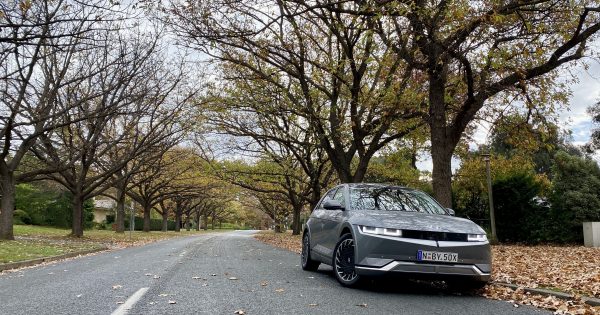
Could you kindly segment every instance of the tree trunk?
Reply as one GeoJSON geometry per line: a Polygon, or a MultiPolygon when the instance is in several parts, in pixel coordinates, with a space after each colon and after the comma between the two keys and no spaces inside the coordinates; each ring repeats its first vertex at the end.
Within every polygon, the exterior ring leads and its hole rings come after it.
{"type": "Polygon", "coordinates": [[[208,229],[208,215],[205,214],[204,217],[203,224],[203,228],[206,232],[208,229]]]}
{"type": "Polygon", "coordinates": [[[452,207],[452,196],[451,179],[452,181],[451,163],[452,153],[444,152],[437,152],[440,151],[444,151],[435,148],[436,145],[432,142],[432,150],[431,148],[433,165],[432,176],[432,183],[434,192],[434,196],[441,205],[448,208],[452,207]]]}
{"type": "Polygon", "coordinates": [[[176,205],[175,216],[175,232],[180,232],[181,228],[181,221],[182,211],[181,206],[178,202],[176,205]]]}
{"type": "Polygon", "coordinates": [[[151,213],[151,209],[149,205],[144,205],[143,210],[143,216],[144,214],[143,223],[143,231],[146,232],[150,232],[150,225],[151,219],[150,215],[151,213]]]}
{"type": "Polygon", "coordinates": [[[211,229],[214,230],[215,230],[215,216],[213,215],[211,219],[211,229]]]}
{"type": "Polygon", "coordinates": [[[200,231],[201,225],[201,217],[200,212],[197,212],[196,221],[197,219],[196,226],[196,231],[200,231]]]}
{"type": "Polygon", "coordinates": [[[83,205],[84,201],[81,193],[74,193],[72,201],[72,230],[71,235],[77,237],[82,237],[83,235],[84,220],[83,209],[83,205]]]}
{"type": "Polygon", "coordinates": [[[161,231],[163,232],[167,232],[168,230],[168,211],[165,207],[163,210],[162,217],[162,227],[161,231]]]}
{"type": "Polygon", "coordinates": [[[124,233],[125,231],[125,215],[126,217],[125,208],[125,188],[123,187],[117,187],[116,192],[117,190],[117,194],[116,215],[116,233],[124,233]]]}
{"type": "Polygon", "coordinates": [[[302,208],[302,205],[294,205],[293,210],[292,229],[293,230],[292,235],[300,235],[301,231],[300,216],[302,208]]]}
{"type": "Polygon", "coordinates": [[[185,224],[186,231],[190,231],[190,215],[186,215],[185,224]]]}
{"type": "Polygon", "coordinates": [[[282,233],[282,229],[280,220],[275,222],[274,232],[277,233],[282,233]]]}
{"type": "Polygon", "coordinates": [[[445,207],[452,207],[451,179],[451,162],[452,154],[456,145],[449,137],[447,122],[445,100],[446,70],[441,65],[434,65],[429,72],[429,91],[430,113],[431,152],[433,165],[432,176],[434,196],[441,205],[445,207]]]}
{"type": "Polygon", "coordinates": [[[15,189],[16,183],[14,179],[14,173],[10,172],[6,172],[1,176],[0,189],[1,194],[0,201],[0,240],[14,240],[13,227],[13,218],[15,203],[15,189]]]}

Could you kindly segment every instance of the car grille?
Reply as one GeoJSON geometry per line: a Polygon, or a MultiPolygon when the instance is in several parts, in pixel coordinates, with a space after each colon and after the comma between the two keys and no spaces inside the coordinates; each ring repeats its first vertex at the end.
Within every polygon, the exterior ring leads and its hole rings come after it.
{"type": "Polygon", "coordinates": [[[458,233],[436,232],[429,231],[407,230],[402,230],[402,236],[405,238],[421,239],[426,240],[445,241],[468,242],[468,234],[458,233]]]}

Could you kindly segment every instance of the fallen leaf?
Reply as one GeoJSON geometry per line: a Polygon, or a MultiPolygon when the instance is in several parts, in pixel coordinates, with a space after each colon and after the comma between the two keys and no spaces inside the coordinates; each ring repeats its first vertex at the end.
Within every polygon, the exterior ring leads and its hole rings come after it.
{"type": "Polygon", "coordinates": [[[312,304],[307,304],[312,307],[318,306],[318,304],[314,303],[310,303],[312,304]]]}
{"type": "Polygon", "coordinates": [[[172,300],[169,300],[168,303],[171,304],[176,304],[176,301],[172,300]]]}
{"type": "Polygon", "coordinates": [[[124,304],[124,301],[117,301],[116,304],[124,304]]]}
{"type": "Polygon", "coordinates": [[[267,286],[268,284],[268,282],[267,281],[264,281],[260,282],[260,285],[263,286],[267,286]]]}
{"type": "Polygon", "coordinates": [[[81,294],[80,294],[75,297],[79,298],[83,295],[81,294]]]}
{"type": "Polygon", "coordinates": [[[149,273],[145,273],[145,276],[151,276],[154,274],[149,273]]]}
{"type": "Polygon", "coordinates": [[[155,275],[154,274],[153,279],[158,279],[161,277],[159,275],[155,275]]]}
{"type": "Polygon", "coordinates": [[[192,277],[192,279],[199,279],[201,278],[197,276],[193,276],[195,277],[192,277]]]}
{"type": "Polygon", "coordinates": [[[283,288],[277,288],[279,289],[275,289],[275,292],[281,293],[285,291],[285,289],[283,288]]]}
{"type": "Polygon", "coordinates": [[[122,288],[122,285],[113,285],[112,288],[114,290],[116,290],[122,288]]]}
{"type": "Polygon", "coordinates": [[[367,305],[366,303],[360,303],[362,304],[358,304],[355,306],[364,307],[365,307],[366,309],[367,305]]]}
{"type": "Polygon", "coordinates": [[[234,314],[241,315],[245,315],[245,311],[243,310],[238,310],[234,312],[234,314]]]}
{"type": "Polygon", "coordinates": [[[229,277],[229,280],[238,280],[238,278],[236,277],[229,277]]]}

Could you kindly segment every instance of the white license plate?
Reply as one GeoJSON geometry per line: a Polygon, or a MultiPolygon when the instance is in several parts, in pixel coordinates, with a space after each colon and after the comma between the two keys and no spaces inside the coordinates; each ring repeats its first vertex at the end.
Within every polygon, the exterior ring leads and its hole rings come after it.
{"type": "Polygon", "coordinates": [[[458,262],[458,253],[441,252],[425,251],[419,250],[417,253],[417,260],[420,261],[426,261],[447,262],[458,262]]]}

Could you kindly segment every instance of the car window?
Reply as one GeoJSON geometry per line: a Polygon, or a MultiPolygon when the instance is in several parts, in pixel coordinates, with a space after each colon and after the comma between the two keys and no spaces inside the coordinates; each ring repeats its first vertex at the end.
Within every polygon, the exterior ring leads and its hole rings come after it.
{"type": "Polygon", "coordinates": [[[339,188],[336,192],[333,198],[341,203],[341,205],[345,207],[344,189],[343,188],[339,188]]]}
{"type": "Polygon", "coordinates": [[[334,188],[327,192],[327,193],[323,198],[320,203],[319,206],[320,209],[323,209],[323,203],[326,201],[334,198],[334,195],[337,190],[337,188],[334,188]]]}
{"type": "Polygon", "coordinates": [[[446,214],[446,212],[438,203],[425,193],[418,191],[403,189],[395,187],[357,187],[350,189],[350,198],[351,208],[355,210],[373,210],[396,211],[419,212],[434,214],[446,214]]]}

